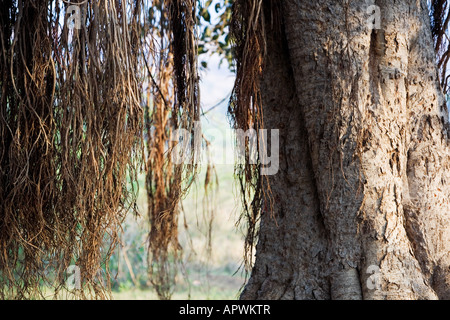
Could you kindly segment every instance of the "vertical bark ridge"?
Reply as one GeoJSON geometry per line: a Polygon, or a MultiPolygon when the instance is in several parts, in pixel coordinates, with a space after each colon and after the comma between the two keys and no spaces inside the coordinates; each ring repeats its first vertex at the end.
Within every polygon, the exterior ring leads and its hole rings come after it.
{"type": "MultiPolygon", "coordinates": [[[[407,88],[405,81],[408,65],[409,27],[409,6],[407,2],[398,2],[380,1],[376,3],[381,7],[381,29],[372,31],[376,36],[376,43],[371,45],[378,50],[371,51],[371,55],[376,55],[376,72],[371,74],[370,84],[372,92],[376,92],[376,96],[372,96],[372,103],[366,112],[365,128],[368,132],[361,158],[367,181],[365,188],[364,218],[362,222],[364,233],[363,241],[364,255],[362,269],[366,270],[371,266],[379,266],[381,279],[377,290],[364,286],[364,299],[404,299],[435,298],[435,295],[423,276],[406,231],[403,204],[408,187],[406,183],[407,139],[406,131],[408,121],[407,102],[407,88]]],[[[363,283],[368,281],[368,274],[364,272],[362,279],[363,283]]]]}
{"type": "Polygon", "coordinates": [[[282,32],[267,27],[267,55],[261,87],[265,121],[263,126],[267,129],[280,129],[280,169],[277,175],[269,178],[273,198],[276,205],[272,214],[267,208],[262,212],[255,264],[249,281],[241,295],[241,299],[329,299],[329,286],[322,268],[326,252],[327,240],[320,214],[310,155],[295,87],[288,53],[282,32]]]}
{"type": "Polygon", "coordinates": [[[411,12],[417,12],[417,8],[407,1],[378,1],[382,16],[381,30],[369,30],[368,2],[364,1],[333,3],[322,1],[311,3],[293,0],[284,2],[288,41],[298,97],[301,103],[307,130],[321,210],[330,240],[328,260],[332,299],[432,299],[436,297],[416,258],[406,231],[403,205],[407,188],[406,175],[408,143],[407,133],[408,112],[406,103],[408,95],[405,79],[408,67],[409,23],[411,12]],[[381,276],[379,286],[375,291],[366,285],[370,275],[365,271],[372,265],[380,268],[381,276]]]}
{"type": "Polygon", "coordinates": [[[410,123],[408,129],[409,142],[407,167],[408,197],[405,206],[405,213],[407,230],[423,272],[441,299],[450,299],[450,204],[449,171],[450,173],[448,134],[448,111],[439,81],[434,52],[430,49],[433,45],[426,1],[417,1],[414,5],[415,15],[411,17],[411,21],[408,75],[406,80],[409,95],[408,106],[410,123]]]}
{"type": "MultiPolygon", "coordinates": [[[[320,209],[330,241],[328,249],[327,268],[331,285],[331,295],[333,299],[361,299],[362,295],[358,272],[361,251],[358,230],[358,215],[363,201],[362,178],[359,160],[356,155],[361,117],[361,112],[359,108],[361,79],[360,53],[352,49],[353,45],[359,47],[358,30],[354,30],[353,12],[349,4],[333,3],[326,1],[305,2],[301,1],[285,1],[286,31],[297,90],[307,131],[320,205],[320,209]]],[[[366,52],[361,53],[366,56],[366,52]]]]}

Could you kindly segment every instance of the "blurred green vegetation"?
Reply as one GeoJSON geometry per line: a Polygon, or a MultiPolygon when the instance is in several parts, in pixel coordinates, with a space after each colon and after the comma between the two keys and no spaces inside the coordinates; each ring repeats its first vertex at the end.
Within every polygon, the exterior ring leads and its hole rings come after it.
{"type": "MultiPolygon", "coordinates": [[[[179,237],[183,250],[182,266],[180,265],[172,299],[236,299],[244,282],[244,277],[240,268],[243,258],[243,232],[235,226],[240,210],[240,202],[233,175],[234,171],[234,164],[217,164],[215,168],[217,174],[218,186],[211,190],[209,196],[215,195],[206,202],[204,183],[206,171],[206,165],[202,166],[196,181],[183,201],[179,224],[180,233],[179,237]],[[208,256],[208,238],[209,222],[211,222],[211,252],[208,256]],[[207,216],[213,208],[212,220],[207,216]]],[[[147,254],[149,223],[147,219],[147,199],[144,181],[146,177],[142,174],[139,178],[139,193],[137,201],[139,216],[129,215],[124,222],[121,240],[110,260],[110,267],[112,278],[113,299],[157,299],[157,296],[149,281],[147,269],[147,254]]],[[[222,110],[214,110],[203,119],[203,126],[205,130],[213,128],[223,133],[224,137],[216,137],[211,152],[213,157],[221,152],[217,149],[223,145],[228,125],[222,110]]]]}
{"type": "MultiPolygon", "coordinates": [[[[198,17],[200,33],[199,36],[199,43],[198,47],[200,56],[206,54],[218,54],[221,58],[221,62],[226,61],[228,66],[231,70],[235,70],[235,64],[233,59],[232,44],[229,31],[229,24],[232,14],[232,0],[207,0],[205,1],[199,1],[198,17]]],[[[207,69],[208,63],[204,58],[201,62],[201,66],[207,69]]]]}

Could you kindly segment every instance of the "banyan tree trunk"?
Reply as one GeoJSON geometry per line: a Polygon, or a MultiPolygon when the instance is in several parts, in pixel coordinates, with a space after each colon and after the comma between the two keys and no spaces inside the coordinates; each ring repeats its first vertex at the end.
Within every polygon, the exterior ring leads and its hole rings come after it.
{"type": "Polygon", "coordinates": [[[269,8],[265,12],[267,47],[261,85],[265,128],[280,130],[280,172],[269,177],[274,203],[273,213],[268,210],[262,212],[255,262],[250,278],[240,298],[245,299],[450,299],[450,177],[448,112],[438,77],[427,5],[427,1],[341,1],[319,0],[315,1],[285,0],[281,7],[281,29],[273,28],[269,8]]]}

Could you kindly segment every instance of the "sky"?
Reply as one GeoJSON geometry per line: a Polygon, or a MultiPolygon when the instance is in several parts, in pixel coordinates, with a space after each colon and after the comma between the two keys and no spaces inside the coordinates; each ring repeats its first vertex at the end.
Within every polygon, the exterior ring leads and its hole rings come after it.
{"type": "MultiPolygon", "coordinates": [[[[219,66],[220,58],[217,54],[213,54],[213,55],[205,59],[208,63],[208,69],[200,71],[200,95],[203,112],[205,112],[228,96],[229,96],[233,87],[235,77],[234,73],[230,72],[226,62],[219,66]]],[[[227,106],[227,100],[218,107],[218,108],[225,117],[227,106]]]]}
{"type": "Polygon", "coordinates": [[[230,72],[225,61],[220,67],[220,58],[216,53],[208,58],[202,60],[208,61],[208,69],[200,71],[200,97],[202,112],[206,113],[201,120],[203,133],[211,144],[211,153],[212,159],[215,164],[234,164],[234,149],[231,148],[234,144],[234,138],[232,135],[230,123],[228,119],[227,112],[229,97],[233,88],[235,78],[234,73],[230,72]]]}

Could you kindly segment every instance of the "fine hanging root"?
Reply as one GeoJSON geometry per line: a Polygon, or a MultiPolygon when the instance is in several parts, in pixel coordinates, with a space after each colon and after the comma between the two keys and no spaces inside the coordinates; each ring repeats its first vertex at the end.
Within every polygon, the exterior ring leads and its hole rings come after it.
{"type": "MultiPolygon", "coordinates": [[[[281,3],[277,0],[264,1],[258,0],[238,0],[233,3],[232,12],[232,19],[230,25],[230,31],[234,45],[234,57],[236,64],[236,78],[228,109],[234,128],[246,131],[254,129],[257,133],[264,128],[260,87],[266,47],[265,23],[265,13],[270,12],[270,21],[274,26],[278,25],[279,14],[281,3]]],[[[238,145],[238,149],[246,151],[244,164],[235,166],[235,174],[239,181],[239,186],[242,199],[243,211],[237,224],[245,222],[247,230],[244,248],[244,266],[246,273],[250,272],[253,263],[254,249],[258,234],[258,223],[262,210],[271,214],[273,205],[268,177],[262,176],[259,149],[261,141],[257,140],[258,163],[254,164],[249,158],[249,145],[247,140],[242,147],[238,145]]]]}
{"type": "Polygon", "coordinates": [[[450,76],[448,73],[448,63],[450,59],[449,22],[450,24],[450,3],[446,0],[432,0],[430,3],[430,14],[432,34],[435,46],[435,50],[437,58],[437,62],[441,84],[444,93],[447,94],[450,88],[449,83],[450,76]]]}
{"type": "Polygon", "coordinates": [[[69,16],[67,1],[3,1],[0,11],[0,39],[1,43],[0,64],[1,89],[0,96],[0,266],[0,298],[43,298],[45,287],[54,288],[56,294],[71,289],[81,297],[106,298],[109,292],[108,260],[116,244],[121,222],[133,201],[133,192],[127,188],[127,178],[135,179],[137,156],[140,152],[141,118],[139,72],[137,57],[139,46],[139,1],[129,2],[130,8],[121,0],[81,1],[78,7],[81,14],[79,26],[71,29],[66,22],[69,16]],[[79,278],[79,286],[71,288],[67,278],[72,275],[79,278]],[[70,266],[74,267],[75,274],[67,274],[70,266]]]}
{"type": "Polygon", "coordinates": [[[152,60],[156,62],[152,71],[148,66],[149,77],[153,79],[152,90],[145,114],[147,145],[147,177],[146,182],[148,197],[148,207],[150,226],[148,259],[150,279],[160,299],[171,299],[181,254],[181,248],[178,238],[178,221],[180,210],[180,202],[194,180],[197,172],[197,164],[199,148],[194,131],[197,127],[200,119],[199,94],[199,81],[197,71],[197,37],[195,33],[196,19],[196,0],[168,0],[166,1],[153,1],[150,17],[149,31],[153,40],[147,49],[152,54],[152,60]],[[188,134],[182,144],[181,153],[173,150],[180,147],[178,133],[181,129],[188,134]],[[182,157],[183,161],[174,161],[174,155],[182,157]]]}
{"type": "MultiPolygon", "coordinates": [[[[246,131],[252,129],[259,130],[262,126],[262,118],[258,117],[261,113],[261,102],[259,85],[265,48],[264,39],[264,23],[262,13],[262,2],[257,0],[236,0],[232,8],[232,18],[230,28],[230,33],[235,44],[236,78],[228,109],[234,128],[246,131]]],[[[260,170],[260,163],[254,164],[249,163],[248,155],[245,155],[244,164],[235,166],[235,174],[238,178],[243,210],[237,224],[243,219],[247,225],[247,232],[244,245],[244,266],[247,273],[251,270],[253,258],[253,250],[257,235],[257,225],[259,218],[262,201],[262,190],[260,170]]],[[[244,141],[245,146],[238,146],[238,149],[248,151],[247,141],[244,141]]]]}
{"type": "Polygon", "coordinates": [[[194,137],[194,130],[200,115],[197,68],[196,4],[194,0],[151,1],[151,5],[145,2],[108,0],[71,3],[64,1],[42,1],[38,2],[5,0],[0,11],[1,26],[0,82],[1,86],[0,131],[2,138],[0,150],[0,294],[2,298],[43,298],[45,287],[55,290],[55,294],[71,291],[81,297],[105,298],[109,296],[109,258],[118,240],[121,222],[135,201],[136,189],[129,190],[127,183],[137,181],[137,164],[142,162],[143,140],[147,148],[146,162],[150,220],[149,267],[152,281],[161,299],[170,297],[181,249],[178,240],[178,223],[179,203],[196,176],[197,168],[198,146],[192,139],[183,164],[175,163],[170,155],[177,144],[175,130],[183,129],[194,137]],[[146,75],[150,78],[149,101],[143,117],[141,90],[146,75]],[[143,49],[147,35],[151,40],[150,47],[143,49]],[[68,283],[69,276],[78,277],[74,283],[68,283]],[[74,5],[78,16],[72,19],[74,5]],[[141,74],[143,64],[148,72],[141,74]],[[148,20],[150,29],[144,28],[148,20]]]}
{"type": "Polygon", "coordinates": [[[212,255],[212,233],[214,218],[215,218],[216,198],[219,187],[219,180],[216,168],[211,157],[211,142],[204,137],[205,147],[207,155],[207,161],[205,177],[204,184],[204,197],[202,201],[203,205],[203,220],[207,228],[206,233],[206,257],[209,259],[212,255]]]}

